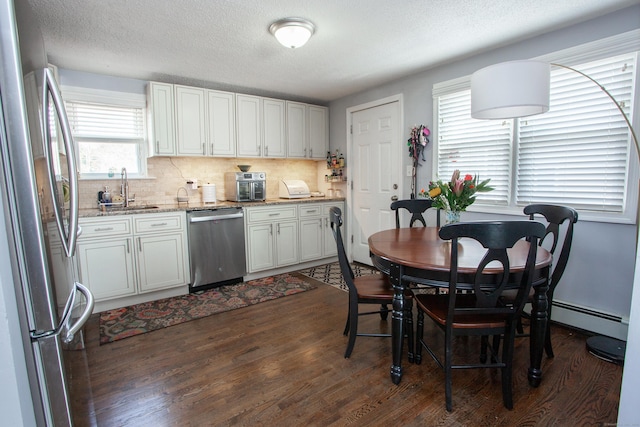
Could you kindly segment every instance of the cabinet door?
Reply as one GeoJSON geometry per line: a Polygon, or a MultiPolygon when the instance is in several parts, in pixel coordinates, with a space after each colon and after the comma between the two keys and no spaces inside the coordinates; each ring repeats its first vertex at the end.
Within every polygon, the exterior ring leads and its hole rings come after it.
{"type": "Polygon", "coordinates": [[[134,262],[132,252],[133,240],[129,237],[124,238],[78,242],[77,249],[81,282],[89,288],[97,301],[136,294],[134,262]]]}
{"type": "Polygon", "coordinates": [[[176,106],[176,117],[177,155],[193,156],[200,156],[205,155],[206,139],[205,91],[203,89],[181,86],[175,86],[176,106]]]}
{"type": "Polygon", "coordinates": [[[247,95],[236,95],[236,114],[237,136],[237,155],[240,157],[262,157],[262,148],[261,131],[262,127],[261,120],[261,101],[259,97],[247,95]]]}
{"type": "Polygon", "coordinates": [[[232,93],[216,91],[207,91],[208,140],[208,154],[215,156],[235,157],[236,153],[235,114],[235,95],[232,93]]]}
{"type": "Polygon", "coordinates": [[[323,257],[323,248],[324,222],[324,218],[316,217],[318,218],[304,219],[300,219],[300,261],[316,260],[323,257]]]}
{"type": "Polygon", "coordinates": [[[149,152],[156,155],[176,155],[175,132],[174,124],[175,118],[174,90],[173,85],[154,82],[150,82],[148,86],[148,105],[150,110],[149,117],[151,122],[149,126],[150,134],[149,141],[151,146],[149,152]]]}
{"type": "Polygon", "coordinates": [[[304,158],[308,156],[306,123],[307,121],[307,109],[306,104],[288,101],[286,102],[287,112],[287,157],[292,158],[304,158]]]}
{"type": "Polygon", "coordinates": [[[139,284],[139,292],[141,293],[178,286],[187,285],[188,281],[186,277],[186,249],[182,233],[173,233],[148,236],[136,236],[136,248],[138,264],[139,284]]]}
{"type": "Polygon", "coordinates": [[[298,221],[288,221],[286,222],[279,222],[274,225],[275,229],[277,258],[276,263],[277,267],[298,263],[298,221]]]}
{"type": "Polygon", "coordinates": [[[274,231],[275,225],[271,222],[267,223],[249,225],[247,228],[247,247],[248,259],[247,261],[249,274],[250,273],[275,267],[274,252],[274,231]]]}
{"type": "Polygon", "coordinates": [[[308,157],[315,159],[321,159],[326,158],[326,154],[328,150],[329,144],[328,109],[325,107],[309,105],[308,108],[308,128],[309,152],[308,157]]]}
{"type": "Polygon", "coordinates": [[[263,101],[262,112],[263,110],[263,151],[262,155],[265,157],[286,157],[286,140],[285,117],[285,101],[265,98],[263,101]]]}

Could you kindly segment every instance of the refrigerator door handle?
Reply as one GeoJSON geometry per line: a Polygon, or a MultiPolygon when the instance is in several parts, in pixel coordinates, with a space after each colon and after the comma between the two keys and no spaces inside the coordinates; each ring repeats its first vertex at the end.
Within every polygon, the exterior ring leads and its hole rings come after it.
{"type": "Polygon", "coordinates": [[[71,131],[61,95],[51,70],[45,67],[44,72],[42,100],[43,104],[44,124],[43,134],[45,142],[44,148],[49,174],[49,181],[53,204],[53,210],[64,250],[68,258],[74,255],[78,231],[78,210],[79,204],[76,156],[71,131]],[[51,95],[58,117],[65,149],[69,178],[61,177],[62,180],[68,182],[69,188],[69,222],[68,233],[65,230],[62,211],[65,207],[59,205],[59,201],[56,197],[56,175],[53,160],[53,154],[51,145],[50,124],[49,93],[51,95]]]}
{"type": "Polygon", "coordinates": [[[60,321],[55,329],[46,331],[31,331],[30,336],[32,340],[37,340],[43,338],[47,338],[60,335],[70,321],[76,298],[77,292],[82,293],[85,297],[86,301],[86,305],[82,313],[75,323],[67,329],[62,338],[63,343],[68,343],[72,341],[75,334],[79,331],[89,318],[93,311],[94,305],[94,297],[88,288],[76,281],[72,290],[68,298],[60,321]]]}

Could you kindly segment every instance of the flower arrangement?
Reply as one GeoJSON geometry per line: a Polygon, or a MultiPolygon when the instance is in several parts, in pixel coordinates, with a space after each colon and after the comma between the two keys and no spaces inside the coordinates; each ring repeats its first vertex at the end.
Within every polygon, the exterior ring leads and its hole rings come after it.
{"type": "Polygon", "coordinates": [[[488,185],[490,178],[479,182],[479,177],[468,174],[461,178],[460,171],[455,169],[450,182],[443,182],[439,180],[435,182],[431,181],[429,184],[429,191],[421,190],[420,197],[428,197],[434,201],[433,207],[439,208],[448,211],[458,212],[465,211],[467,207],[474,203],[476,193],[481,192],[487,192],[494,189],[488,185]]]}

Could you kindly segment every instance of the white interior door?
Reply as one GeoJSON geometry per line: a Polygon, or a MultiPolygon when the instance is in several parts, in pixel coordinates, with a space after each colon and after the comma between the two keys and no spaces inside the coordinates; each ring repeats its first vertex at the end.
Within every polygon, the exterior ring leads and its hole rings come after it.
{"type": "Polygon", "coordinates": [[[395,218],[390,209],[391,201],[402,194],[401,159],[402,150],[400,125],[401,121],[401,101],[396,100],[356,111],[351,114],[352,134],[351,158],[353,186],[351,194],[352,198],[351,220],[349,229],[353,237],[351,252],[353,261],[370,264],[368,237],[377,231],[395,227],[395,218]]]}

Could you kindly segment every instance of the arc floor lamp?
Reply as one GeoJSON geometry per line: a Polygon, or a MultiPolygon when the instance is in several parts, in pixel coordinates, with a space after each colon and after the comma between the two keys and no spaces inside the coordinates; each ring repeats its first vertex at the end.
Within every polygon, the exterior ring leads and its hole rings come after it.
{"type": "MultiPolygon", "coordinates": [[[[471,77],[471,117],[479,119],[509,119],[529,116],[549,111],[550,87],[550,74],[551,66],[560,67],[580,74],[598,86],[611,100],[616,106],[628,126],[638,154],[640,157],[640,146],[634,130],[629,119],[620,105],[608,90],[593,78],[582,72],[568,66],[534,60],[520,60],[495,64],[476,71],[471,77]]],[[[601,336],[594,336],[587,339],[587,347],[590,352],[597,356],[616,363],[622,364],[624,360],[625,342],[613,338],[601,336]]],[[[636,244],[640,243],[640,226],[638,232],[638,239],[636,244]]]]}

